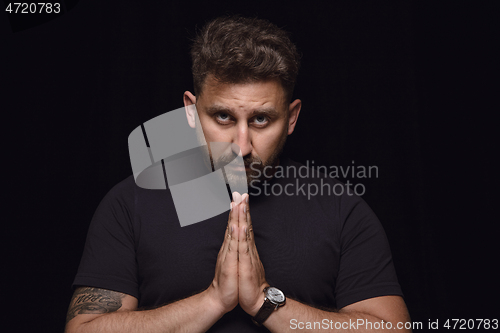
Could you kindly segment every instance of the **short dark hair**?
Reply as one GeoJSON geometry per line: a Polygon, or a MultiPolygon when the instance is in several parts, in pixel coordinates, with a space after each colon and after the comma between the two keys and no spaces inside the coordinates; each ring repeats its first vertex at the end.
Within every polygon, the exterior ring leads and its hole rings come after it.
{"type": "Polygon", "coordinates": [[[288,33],[266,20],[255,18],[246,18],[238,16],[228,16],[217,18],[207,23],[198,33],[191,46],[192,71],[195,95],[200,95],[206,78],[210,74],[218,81],[224,83],[243,83],[275,79],[279,80],[284,90],[286,99],[291,100],[294,87],[299,68],[300,60],[296,47],[289,39],[288,33]]]}

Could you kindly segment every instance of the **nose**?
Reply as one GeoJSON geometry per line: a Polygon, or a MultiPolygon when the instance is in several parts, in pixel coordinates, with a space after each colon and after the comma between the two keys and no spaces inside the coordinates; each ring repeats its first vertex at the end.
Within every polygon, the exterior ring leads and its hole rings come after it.
{"type": "MultiPolygon", "coordinates": [[[[252,149],[253,149],[252,144],[250,132],[248,128],[248,124],[239,124],[236,128],[236,132],[233,141],[239,148],[243,157],[251,153],[252,149]]],[[[234,151],[235,153],[239,153],[238,151],[234,151]]],[[[235,149],[234,145],[232,149],[235,149]]]]}

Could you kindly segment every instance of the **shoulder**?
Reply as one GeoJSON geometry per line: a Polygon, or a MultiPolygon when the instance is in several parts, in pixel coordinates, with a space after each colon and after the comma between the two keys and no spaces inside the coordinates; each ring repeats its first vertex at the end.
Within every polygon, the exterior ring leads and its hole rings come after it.
{"type": "Polygon", "coordinates": [[[109,221],[111,217],[115,217],[119,215],[127,215],[130,219],[133,215],[133,212],[136,200],[136,196],[137,186],[132,175],[131,175],[114,185],[104,196],[101,200],[95,212],[93,220],[98,220],[102,219],[109,221]]]}
{"type": "Polygon", "coordinates": [[[134,193],[137,187],[133,175],[131,175],[116,184],[108,191],[107,195],[112,196],[119,196],[134,193]]]}
{"type": "Polygon", "coordinates": [[[165,191],[153,190],[145,189],[138,186],[132,174],[124,179],[113,186],[106,194],[103,199],[103,202],[118,202],[129,205],[136,203],[139,196],[143,196],[147,193],[152,192],[163,192],[165,191]]]}

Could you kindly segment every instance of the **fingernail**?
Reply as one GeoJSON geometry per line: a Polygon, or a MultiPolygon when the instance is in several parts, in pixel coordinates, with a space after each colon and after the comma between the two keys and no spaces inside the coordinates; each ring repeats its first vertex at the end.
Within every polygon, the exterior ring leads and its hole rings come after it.
{"type": "Polygon", "coordinates": [[[246,212],[246,207],[247,209],[246,204],[243,209],[244,211],[245,214],[246,212]]]}
{"type": "Polygon", "coordinates": [[[233,207],[233,202],[231,202],[230,205],[230,211],[232,211],[233,207]]]}
{"type": "Polygon", "coordinates": [[[231,235],[233,233],[234,227],[235,226],[231,226],[231,235]]]}
{"type": "Polygon", "coordinates": [[[235,192],[232,193],[233,200],[235,204],[239,204],[241,202],[242,198],[242,197],[239,193],[235,191],[235,192]]]}
{"type": "Polygon", "coordinates": [[[243,200],[247,203],[248,203],[249,197],[250,196],[246,193],[245,192],[242,196],[242,200],[243,200]]]}

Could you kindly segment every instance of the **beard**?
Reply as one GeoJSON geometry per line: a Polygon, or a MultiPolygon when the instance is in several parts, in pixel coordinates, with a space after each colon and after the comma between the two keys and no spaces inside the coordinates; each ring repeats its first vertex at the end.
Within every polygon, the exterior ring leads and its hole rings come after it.
{"type": "MultiPolygon", "coordinates": [[[[252,182],[259,184],[263,180],[272,178],[275,172],[275,167],[279,165],[279,157],[281,156],[287,137],[288,128],[286,128],[281,135],[277,145],[268,158],[264,161],[260,156],[249,154],[243,157],[243,164],[245,169],[245,173],[232,171],[231,168],[225,168],[225,176],[227,184],[245,184],[248,186],[252,185],[252,182]]],[[[215,169],[229,164],[237,158],[238,154],[230,149],[228,153],[219,155],[216,159],[213,159],[214,154],[210,153],[211,162],[215,169]]]]}
{"type": "Polygon", "coordinates": [[[244,163],[246,168],[247,184],[250,186],[252,182],[259,184],[263,180],[272,178],[275,172],[275,168],[279,165],[279,157],[281,156],[284,146],[286,142],[287,134],[287,128],[281,136],[277,146],[275,148],[267,160],[263,161],[259,156],[248,156],[244,157],[244,163]]]}

